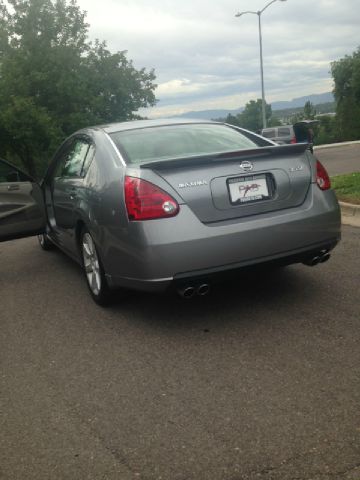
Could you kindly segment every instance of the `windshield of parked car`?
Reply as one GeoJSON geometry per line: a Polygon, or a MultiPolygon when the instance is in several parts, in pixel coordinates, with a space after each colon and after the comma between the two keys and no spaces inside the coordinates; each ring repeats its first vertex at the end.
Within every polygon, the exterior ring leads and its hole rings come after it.
{"type": "Polygon", "coordinates": [[[138,164],[150,161],[157,161],[230,152],[241,150],[258,148],[258,145],[240,132],[230,127],[219,124],[186,124],[182,125],[176,125],[152,127],[122,131],[110,134],[111,138],[124,156],[128,163],[138,164]]]}

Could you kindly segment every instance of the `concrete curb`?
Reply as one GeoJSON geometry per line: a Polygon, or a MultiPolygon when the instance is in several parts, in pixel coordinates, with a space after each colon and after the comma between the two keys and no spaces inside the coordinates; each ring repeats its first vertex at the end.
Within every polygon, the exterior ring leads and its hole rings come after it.
{"type": "Polygon", "coordinates": [[[360,227],[360,205],[357,205],[343,202],[339,202],[341,210],[342,218],[342,223],[346,225],[352,225],[350,226],[360,227]]]}
{"type": "Polygon", "coordinates": [[[353,145],[360,144],[360,140],[356,141],[353,141],[345,142],[330,144],[320,145],[314,146],[314,150],[326,149],[329,148],[335,148],[344,146],[348,146],[353,145]]]}

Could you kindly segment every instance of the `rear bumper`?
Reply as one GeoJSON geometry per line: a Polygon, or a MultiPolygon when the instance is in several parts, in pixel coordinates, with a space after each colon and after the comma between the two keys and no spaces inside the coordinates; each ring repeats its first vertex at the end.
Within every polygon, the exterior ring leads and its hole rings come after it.
{"type": "Polygon", "coordinates": [[[239,263],[200,270],[195,270],[178,274],[168,278],[145,279],[129,278],[118,276],[111,276],[107,275],[108,281],[111,288],[127,288],[133,290],[137,290],[158,293],[164,292],[172,288],[178,288],[182,286],[191,285],[195,286],[201,283],[217,283],[226,281],[242,274],[247,270],[258,266],[267,267],[283,266],[302,262],[316,255],[321,251],[330,251],[335,247],[339,240],[334,239],[325,243],[313,245],[299,250],[295,252],[288,253],[282,252],[282,253],[271,257],[259,258],[239,263]]]}
{"type": "Polygon", "coordinates": [[[330,250],[335,247],[341,236],[340,228],[341,222],[339,205],[332,191],[321,192],[317,187],[312,186],[304,204],[296,208],[209,225],[203,225],[186,205],[182,205],[180,214],[172,219],[135,223],[131,226],[138,229],[134,234],[134,240],[124,255],[124,249],[117,245],[115,238],[105,261],[105,268],[110,286],[150,291],[164,291],[174,283],[201,280],[215,281],[234,274],[245,268],[266,263],[279,263],[286,264],[300,262],[321,250],[330,250]]]}

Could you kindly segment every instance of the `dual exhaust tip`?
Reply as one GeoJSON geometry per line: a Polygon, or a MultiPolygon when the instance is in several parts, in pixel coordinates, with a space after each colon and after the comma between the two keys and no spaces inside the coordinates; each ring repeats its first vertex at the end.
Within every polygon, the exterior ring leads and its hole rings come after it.
{"type": "Polygon", "coordinates": [[[190,299],[196,295],[200,296],[204,296],[208,294],[210,290],[210,285],[206,283],[202,283],[197,286],[189,285],[183,287],[178,289],[178,294],[182,297],[186,299],[190,299]]]}
{"type": "Polygon", "coordinates": [[[303,262],[305,265],[310,266],[315,266],[321,263],[324,263],[330,259],[330,253],[327,251],[324,251],[320,252],[316,255],[303,262]]]}
{"type": "MultiPolygon", "coordinates": [[[[200,296],[206,296],[210,291],[210,285],[207,283],[202,283],[196,286],[192,285],[183,286],[177,290],[179,295],[184,298],[187,299],[193,298],[195,295],[200,296]]],[[[311,266],[315,266],[321,263],[325,263],[329,260],[331,255],[328,251],[324,250],[313,256],[303,262],[306,265],[311,266]]]]}

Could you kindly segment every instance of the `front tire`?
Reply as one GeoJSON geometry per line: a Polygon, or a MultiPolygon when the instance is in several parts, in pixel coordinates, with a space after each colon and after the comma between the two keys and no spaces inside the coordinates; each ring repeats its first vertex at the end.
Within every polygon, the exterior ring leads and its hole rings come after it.
{"type": "Polygon", "coordinates": [[[50,250],[54,248],[54,244],[51,241],[46,233],[38,235],[38,241],[41,248],[45,251],[46,251],[50,250]]]}
{"type": "Polygon", "coordinates": [[[98,304],[102,306],[108,305],[111,299],[111,294],[99,256],[93,239],[89,231],[84,228],[82,232],[80,245],[83,267],[88,287],[93,300],[98,304]]]}

